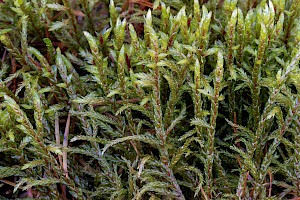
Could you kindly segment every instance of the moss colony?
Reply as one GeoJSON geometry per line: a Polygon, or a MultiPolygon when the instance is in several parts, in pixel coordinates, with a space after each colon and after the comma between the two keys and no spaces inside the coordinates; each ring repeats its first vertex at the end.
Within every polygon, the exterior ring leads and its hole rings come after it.
{"type": "Polygon", "coordinates": [[[0,0],[0,54],[1,58],[0,79],[0,199],[26,198],[31,199],[109,199],[124,200],[163,199],[167,200],[250,199],[256,200],[269,199],[300,199],[300,193],[300,19],[300,0],[205,0],[157,0],[153,2],[145,0],[109,1],[83,0],[0,0]]]}

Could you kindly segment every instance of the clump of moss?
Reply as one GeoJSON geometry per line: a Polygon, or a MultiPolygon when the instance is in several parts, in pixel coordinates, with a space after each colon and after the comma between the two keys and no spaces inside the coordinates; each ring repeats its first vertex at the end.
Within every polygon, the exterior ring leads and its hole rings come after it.
{"type": "Polygon", "coordinates": [[[19,0],[0,2],[0,40],[1,60],[0,83],[0,176],[1,198],[86,199],[284,199],[300,197],[299,183],[300,117],[300,26],[300,0],[240,1],[235,0],[183,1],[119,1],[19,0]]]}

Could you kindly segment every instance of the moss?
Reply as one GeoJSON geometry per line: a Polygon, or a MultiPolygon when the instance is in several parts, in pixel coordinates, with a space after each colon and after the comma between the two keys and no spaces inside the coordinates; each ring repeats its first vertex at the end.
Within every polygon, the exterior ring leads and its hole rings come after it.
{"type": "Polygon", "coordinates": [[[1,54],[0,89],[0,152],[2,159],[0,163],[0,196],[9,198],[78,199],[278,199],[295,198],[299,196],[300,106],[299,100],[300,78],[300,43],[300,0],[244,1],[231,0],[187,1],[157,0],[152,3],[148,1],[107,1],[7,0],[0,2],[0,46],[1,54]]]}

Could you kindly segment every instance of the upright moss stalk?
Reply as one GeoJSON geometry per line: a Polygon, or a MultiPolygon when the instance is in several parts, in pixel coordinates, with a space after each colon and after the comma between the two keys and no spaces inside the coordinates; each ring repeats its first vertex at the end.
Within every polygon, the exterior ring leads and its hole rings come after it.
{"type": "Polygon", "coordinates": [[[193,90],[195,91],[194,98],[195,99],[194,102],[195,105],[194,108],[195,117],[197,118],[201,118],[202,116],[201,110],[202,106],[201,94],[199,90],[201,89],[201,74],[200,69],[201,71],[199,60],[197,59],[195,63],[194,76],[195,89],[193,90]]]}
{"type": "Polygon", "coordinates": [[[228,98],[230,103],[229,106],[229,111],[231,115],[230,119],[233,119],[234,113],[236,112],[235,105],[235,94],[233,90],[234,86],[234,84],[231,80],[236,80],[236,68],[233,63],[234,59],[234,51],[236,36],[236,30],[238,15],[238,10],[236,7],[235,9],[237,1],[231,1],[229,2],[225,1],[225,8],[227,7],[228,12],[232,11],[232,13],[228,21],[228,24],[225,29],[226,33],[227,54],[226,57],[227,62],[226,63],[228,69],[227,74],[228,78],[229,90],[229,94],[228,98]],[[226,3],[230,5],[226,6],[226,3]]]}
{"type": "Polygon", "coordinates": [[[87,39],[91,49],[95,66],[96,67],[97,79],[99,81],[102,88],[105,94],[109,93],[108,92],[107,83],[107,77],[106,77],[104,65],[102,56],[97,45],[97,43],[96,41],[90,33],[86,32],[84,32],[84,34],[87,39]]]}
{"type": "Polygon", "coordinates": [[[154,125],[157,137],[159,138],[161,143],[160,156],[162,163],[164,163],[166,170],[174,188],[177,193],[178,199],[183,200],[185,199],[181,190],[180,186],[179,186],[172,170],[169,166],[170,165],[169,154],[167,148],[167,136],[163,122],[163,116],[161,104],[161,75],[160,68],[156,65],[159,61],[159,52],[158,39],[157,35],[154,30],[151,26],[152,25],[151,12],[148,12],[146,19],[146,23],[145,30],[147,31],[150,42],[150,48],[152,51],[151,59],[153,63],[153,78],[154,82],[153,89],[153,98],[154,120],[155,124],[154,125]]]}
{"type": "Polygon", "coordinates": [[[268,34],[266,28],[264,24],[262,24],[261,27],[259,42],[259,45],[257,54],[253,68],[252,75],[252,84],[253,84],[251,88],[253,99],[253,108],[254,122],[254,126],[256,127],[259,121],[260,111],[260,93],[259,78],[261,75],[261,67],[263,60],[265,51],[267,44],[267,40],[268,34]]]}
{"type": "Polygon", "coordinates": [[[215,71],[214,89],[213,98],[212,100],[211,98],[211,112],[210,123],[210,127],[208,130],[209,137],[208,138],[208,145],[207,166],[207,184],[208,188],[207,192],[209,198],[213,198],[212,192],[213,182],[213,165],[215,154],[214,149],[215,151],[215,136],[217,119],[218,113],[220,92],[221,90],[221,83],[223,79],[223,71],[224,73],[223,64],[223,56],[221,52],[220,51],[218,52],[217,65],[215,71]]]}
{"type": "MultiPolygon", "coordinates": [[[[211,19],[212,15],[212,12],[208,12],[206,7],[204,5],[202,8],[202,17],[198,27],[195,34],[196,38],[197,53],[197,57],[195,65],[194,80],[194,105],[195,103],[194,109],[195,117],[198,118],[202,118],[203,116],[203,109],[202,111],[203,104],[202,95],[200,91],[204,86],[205,88],[206,81],[204,77],[205,55],[209,50],[207,50],[207,46],[209,39],[209,32],[208,34],[211,19]]],[[[197,126],[197,131],[199,135],[200,138],[203,139],[203,132],[202,128],[198,127],[197,126]]],[[[197,10],[199,5],[195,4],[196,8],[193,8],[197,10]]]]}

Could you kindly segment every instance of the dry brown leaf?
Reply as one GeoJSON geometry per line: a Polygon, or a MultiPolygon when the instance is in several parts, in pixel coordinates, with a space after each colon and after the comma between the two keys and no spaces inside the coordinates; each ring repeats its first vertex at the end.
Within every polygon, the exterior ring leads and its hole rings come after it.
{"type": "Polygon", "coordinates": [[[82,11],[78,10],[73,10],[74,15],[80,17],[84,17],[85,15],[82,11]]]}

